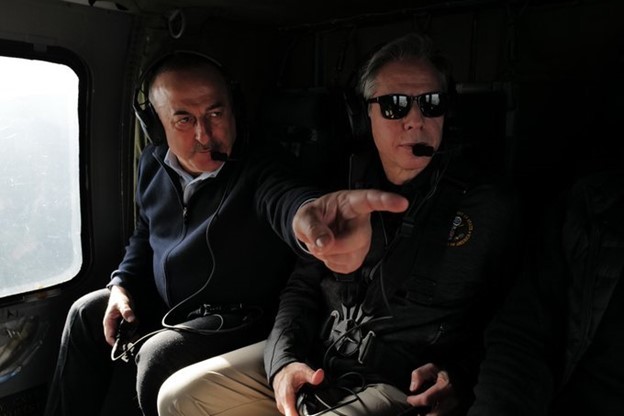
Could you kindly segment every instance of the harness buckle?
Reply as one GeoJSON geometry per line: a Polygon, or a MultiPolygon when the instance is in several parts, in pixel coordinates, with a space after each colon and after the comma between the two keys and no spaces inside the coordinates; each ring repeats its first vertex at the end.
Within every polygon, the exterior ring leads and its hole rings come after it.
{"type": "Polygon", "coordinates": [[[358,355],[358,361],[360,364],[364,364],[372,345],[375,338],[376,338],[376,335],[371,329],[367,334],[362,340],[360,344],[358,355]]]}

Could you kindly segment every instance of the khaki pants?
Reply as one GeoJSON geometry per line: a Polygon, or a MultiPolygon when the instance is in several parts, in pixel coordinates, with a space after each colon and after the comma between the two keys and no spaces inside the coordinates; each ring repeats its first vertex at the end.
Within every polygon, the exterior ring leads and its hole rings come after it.
{"type": "MultiPolygon", "coordinates": [[[[219,356],[203,361],[180,370],[171,376],[161,387],[158,399],[159,416],[205,416],[209,415],[230,416],[279,416],[272,389],[268,384],[264,370],[263,357],[265,341],[219,356]]],[[[333,411],[323,412],[317,414],[330,415],[361,416],[366,415],[395,416],[409,407],[404,393],[392,386],[385,384],[374,384],[367,387],[356,396],[347,396],[340,402],[345,404],[333,411]]]]}

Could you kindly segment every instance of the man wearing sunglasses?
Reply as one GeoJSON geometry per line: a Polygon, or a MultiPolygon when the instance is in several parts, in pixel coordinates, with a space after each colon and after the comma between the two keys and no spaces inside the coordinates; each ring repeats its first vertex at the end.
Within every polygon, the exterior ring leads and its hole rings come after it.
{"type": "MultiPolygon", "coordinates": [[[[371,213],[371,242],[360,269],[340,273],[340,265],[349,263],[349,256],[332,249],[332,255],[323,255],[324,237],[342,233],[343,229],[316,229],[315,238],[298,237],[321,260],[301,259],[283,291],[278,315],[268,340],[186,368],[169,378],[159,392],[159,415],[341,415],[384,415],[413,414],[442,415],[461,414],[469,406],[482,350],[482,330],[509,284],[513,262],[510,255],[514,224],[513,198],[492,185],[483,185],[474,174],[455,160],[453,149],[442,147],[449,84],[445,62],[434,51],[429,39],[412,33],[380,48],[362,68],[359,87],[369,128],[367,149],[351,157],[349,189],[376,188],[401,194],[411,202],[405,213],[371,213]]],[[[300,236],[306,225],[328,223],[322,220],[337,215],[341,195],[332,194],[305,205],[293,222],[296,234],[300,236]]],[[[347,228],[358,228],[361,224],[342,224],[347,228]]],[[[345,200],[354,192],[342,191],[345,200]]]]}

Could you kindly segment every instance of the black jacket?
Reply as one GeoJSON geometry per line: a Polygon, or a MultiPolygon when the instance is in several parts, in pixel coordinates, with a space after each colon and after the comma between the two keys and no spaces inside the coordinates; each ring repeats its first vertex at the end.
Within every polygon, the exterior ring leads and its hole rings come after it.
{"type": "Polygon", "coordinates": [[[513,263],[510,259],[510,246],[515,240],[516,208],[514,198],[492,185],[480,183],[468,170],[452,164],[446,169],[446,161],[433,160],[425,171],[403,187],[394,187],[385,180],[378,158],[376,153],[353,158],[350,179],[354,187],[374,187],[402,193],[412,200],[411,205],[418,213],[402,215],[374,214],[372,247],[361,269],[352,276],[335,275],[315,260],[300,260],[282,295],[278,315],[265,351],[265,366],[270,381],[284,365],[294,361],[306,362],[314,368],[323,367],[330,379],[335,380],[345,373],[354,371],[363,376],[366,383],[385,381],[407,392],[412,370],[427,362],[433,361],[453,374],[456,386],[468,397],[481,356],[482,331],[509,284],[513,263]],[[394,236],[412,229],[411,236],[394,236]]]}
{"type": "MultiPolygon", "coordinates": [[[[615,288],[624,273],[624,224],[621,220],[624,209],[624,174],[604,174],[583,179],[569,192],[564,209],[558,209],[557,214],[548,216],[547,233],[529,270],[518,283],[504,308],[488,330],[487,353],[475,391],[476,401],[469,416],[548,415],[553,401],[567,385],[595,336],[615,288]]],[[[596,403],[591,414],[615,414],[601,408],[601,403],[596,403]]]]}
{"type": "Polygon", "coordinates": [[[291,232],[292,217],[301,203],[315,194],[311,189],[300,187],[292,171],[274,156],[278,151],[257,151],[251,148],[242,149],[238,143],[234,150],[233,160],[226,163],[216,178],[206,179],[185,207],[182,202],[182,190],[176,173],[164,164],[163,158],[168,148],[164,145],[146,147],[139,162],[136,198],[138,209],[136,229],[127,246],[125,256],[118,269],[113,274],[111,284],[118,284],[128,289],[132,297],[146,297],[157,292],[168,309],[189,298],[180,310],[183,315],[203,304],[243,304],[270,308],[274,304],[294,261],[293,251],[284,241],[292,247],[298,247],[291,232]]]}

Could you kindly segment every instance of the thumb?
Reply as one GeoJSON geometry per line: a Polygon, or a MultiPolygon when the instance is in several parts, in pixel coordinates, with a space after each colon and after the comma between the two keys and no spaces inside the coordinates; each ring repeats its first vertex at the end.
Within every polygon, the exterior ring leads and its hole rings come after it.
{"type": "Polygon", "coordinates": [[[121,305],[120,310],[121,315],[124,320],[130,323],[134,322],[136,318],[133,310],[129,304],[125,303],[126,304],[121,305]]]}
{"type": "Polygon", "coordinates": [[[306,244],[309,250],[313,250],[314,248],[321,249],[329,246],[333,243],[334,237],[333,233],[329,225],[324,222],[322,218],[322,214],[315,208],[310,207],[301,213],[296,215],[293,222],[293,230],[297,239],[306,244]]]}
{"type": "Polygon", "coordinates": [[[316,386],[322,383],[324,379],[324,370],[322,369],[317,369],[317,370],[313,372],[311,376],[308,379],[308,383],[312,385],[316,386]]]}
{"type": "Polygon", "coordinates": [[[334,239],[334,235],[331,229],[321,222],[319,221],[311,224],[307,238],[308,249],[312,251],[314,249],[323,249],[329,247],[333,243],[334,239]]]}

